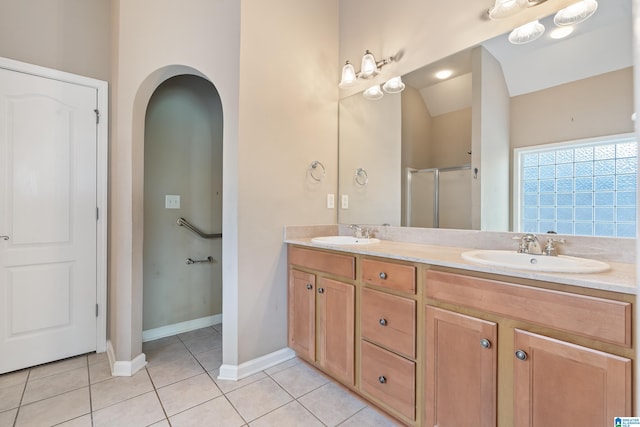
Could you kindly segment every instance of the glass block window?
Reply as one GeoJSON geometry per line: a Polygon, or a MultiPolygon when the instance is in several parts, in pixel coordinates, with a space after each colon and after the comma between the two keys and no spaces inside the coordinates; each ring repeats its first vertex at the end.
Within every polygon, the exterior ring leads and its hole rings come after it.
{"type": "Polygon", "coordinates": [[[515,150],[516,189],[516,224],[521,232],[543,233],[554,231],[561,234],[636,238],[637,141],[631,136],[557,144],[519,149],[515,150]]]}

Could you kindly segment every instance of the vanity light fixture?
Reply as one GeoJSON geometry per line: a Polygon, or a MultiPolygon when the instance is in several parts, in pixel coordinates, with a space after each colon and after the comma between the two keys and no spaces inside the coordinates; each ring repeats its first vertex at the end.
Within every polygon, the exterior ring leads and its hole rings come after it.
{"type": "Polygon", "coordinates": [[[401,77],[397,76],[390,79],[386,82],[384,83],[382,87],[385,92],[390,93],[397,93],[401,92],[405,89],[405,85],[402,81],[401,77]]]}
{"type": "Polygon", "coordinates": [[[508,39],[512,44],[522,44],[531,42],[539,38],[545,31],[545,27],[537,19],[524,25],[516,28],[509,34],[508,39]]]}
{"type": "Polygon", "coordinates": [[[376,100],[381,99],[384,95],[380,86],[381,85],[375,85],[370,87],[363,92],[363,96],[367,99],[372,100],[376,100]]]}
{"type": "Polygon", "coordinates": [[[504,19],[515,15],[526,8],[537,5],[546,1],[547,0],[495,0],[494,6],[487,11],[487,13],[490,19],[495,20],[504,19]]]}
{"type": "Polygon", "coordinates": [[[398,58],[393,56],[377,61],[372,53],[368,50],[366,50],[362,58],[360,71],[356,72],[351,62],[347,60],[342,70],[342,76],[341,81],[338,86],[342,88],[348,87],[357,81],[357,79],[369,79],[374,77],[379,74],[382,67],[397,60],[398,58]]]}
{"type": "Polygon", "coordinates": [[[598,8],[598,4],[596,0],[581,0],[557,12],[554,18],[554,22],[558,27],[567,26],[579,23],[584,21],[593,15],[598,8]]]}

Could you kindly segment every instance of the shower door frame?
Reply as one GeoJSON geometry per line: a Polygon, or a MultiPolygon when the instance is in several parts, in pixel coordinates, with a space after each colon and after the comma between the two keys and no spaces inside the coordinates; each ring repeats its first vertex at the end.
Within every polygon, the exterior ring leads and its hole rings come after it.
{"type": "Polygon", "coordinates": [[[405,224],[410,227],[411,222],[412,190],[412,176],[416,173],[422,173],[433,172],[434,176],[433,185],[434,185],[433,198],[433,228],[439,228],[439,183],[440,173],[444,172],[466,170],[471,170],[471,164],[466,164],[466,165],[442,168],[432,168],[418,169],[407,167],[405,175],[406,180],[405,193],[405,224]]]}

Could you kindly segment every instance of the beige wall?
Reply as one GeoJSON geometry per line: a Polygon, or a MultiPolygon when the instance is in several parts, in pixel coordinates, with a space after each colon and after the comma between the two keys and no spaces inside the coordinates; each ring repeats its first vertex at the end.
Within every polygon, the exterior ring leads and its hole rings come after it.
{"type": "MultiPolygon", "coordinates": [[[[243,362],[287,346],[287,311],[286,296],[287,278],[286,251],[283,241],[283,225],[336,223],[336,209],[326,209],[326,194],[337,192],[337,107],[339,71],[337,55],[338,37],[338,0],[332,0],[243,0],[241,10],[241,36],[238,161],[238,213],[237,217],[238,267],[238,283],[228,283],[225,275],[224,327],[231,316],[235,316],[240,333],[238,340],[238,362],[243,362]],[[321,182],[309,182],[308,167],[314,159],[322,162],[328,172],[321,182]],[[229,286],[237,286],[238,312],[227,313],[226,293],[229,286]]],[[[230,363],[225,347],[224,364],[230,363]]]]}
{"type": "MultiPolygon", "coordinates": [[[[339,156],[340,160],[338,209],[340,223],[381,224],[400,225],[401,161],[401,94],[387,94],[380,100],[367,100],[360,93],[341,100],[340,105],[340,128],[339,133],[340,147],[339,156]],[[359,185],[354,178],[357,168],[364,168],[368,177],[368,184],[359,185]],[[344,194],[350,199],[348,209],[342,209],[341,199],[344,194]]],[[[360,177],[361,182],[365,177],[360,177]]]]}
{"type": "MultiPolygon", "coordinates": [[[[210,80],[219,92],[222,103],[224,122],[223,136],[224,146],[223,232],[226,238],[223,244],[223,275],[233,290],[237,279],[237,208],[239,52],[240,38],[240,12],[238,3],[233,0],[208,1],[204,0],[191,0],[187,3],[164,0],[112,0],[114,10],[112,81],[111,159],[110,298],[110,338],[115,348],[117,360],[131,360],[141,353],[143,289],[143,222],[144,124],[148,101],[158,85],[168,78],[178,74],[195,74],[210,80]]],[[[230,352],[229,357],[235,360],[237,347],[232,341],[224,350],[230,352]]],[[[231,322],[229,339],[237,339],[231,322]]]]}
{"type": "Polygon", "coordinates": [[[610,135],[633,132],[635,123],[630,119],[633,112],[633,68],[629,67],[624,69],[512,98],[511,103],[511,125],[510,136],[512,148],[610,135]]]}
{"type": "Polygon", "coordinates": [[[471,163],[471,158],[468,152],[471,151],[471,134],[472,112],[471,108],[464,109],[443,114],[432,118],[430,161],[428,167],[437,168],[456,167],[471,163]]]}
{"type": "Polygon", "coordinates": [[[111,0],[0,0],[0,56],[20,61],[103,80],[108,81],[110,76],[110,34],[111,19],[110,6],[111,0]]]}
{"type": "Polygon", "coordinates": [[[509,229],[509,162],[510,158],[509,135],[510,120],[509,115],[509,94],[500,63],[484,47],[478,47],[472,51],[473,102],[472,149],[472,176],[476,175],[475,171],[478,170],[477,179],[472,178],[472,228],[489,231],[504,231],[509,229]]]}
{"type": "Polygon", "coordinates": [[[222,229],[222,148],[223,117],[219,96],[211,83],[199,77],[184,75],[169,79],[158,88],[150,100],[146,115],[144,173],[144,246],[143,331],[222,313],[222,239],[203,239],[175,222],[182,216],[206,233],[219,233],[222,229]],[[180,195],[180,209],[165,209],[165,195],[180,195]],[[202,260],[209,256],[214,259],[214,263],[186,264],[186,259],[202,260]]]}

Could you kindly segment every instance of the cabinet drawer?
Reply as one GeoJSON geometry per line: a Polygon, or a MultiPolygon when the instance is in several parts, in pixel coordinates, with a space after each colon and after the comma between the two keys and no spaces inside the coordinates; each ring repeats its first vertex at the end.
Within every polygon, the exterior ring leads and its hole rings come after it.
{"type": "Polygon", "coordinates": [[[361,389],[366,393],[378,399],[407,418],[415,420],[415,363],[365,341],[361,341],[361,389]]]}
{"type": "Polygon", "coordinates": [[[426,271],[426,297],[450,303],[497,314],[523,321],[626,347],[631,347],[631,303],[532,287],[450,273],[434,271],[426,271]]]}
{"type": "Polygon", "coordinates": [[[415,294],[416,288],[416,268],[413,266],[398,264],[391,262],[377,261],[379,260],[362,259],[362,281],[373,285],[380,286],[408,293],[415,294]]]}
{"type": "Polygon", "coordinates": [[[361,315],[361,333],[363,337],[409,357],[415,358],[416,301],[370,289],[362,288],[361,315]]]}
{"type": "Polygon", "coordinates": [[[290,246],[288,248],[288,262],[291,264],[350,279],[355,279],[355,257],[347,255],[336,254],[290,246]]]}

